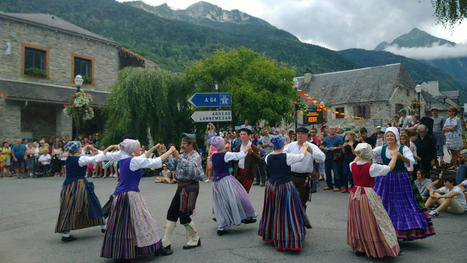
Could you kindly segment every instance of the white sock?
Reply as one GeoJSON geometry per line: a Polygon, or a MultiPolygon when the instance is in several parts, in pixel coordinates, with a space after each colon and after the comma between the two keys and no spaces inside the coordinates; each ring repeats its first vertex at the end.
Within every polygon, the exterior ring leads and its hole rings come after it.
{"type": "Polygon", "coordinates": [[[67,231],[69,232],[65,232],[61,235],[66,238],[70,237],[71,233],[71,231],[67,231]]]}

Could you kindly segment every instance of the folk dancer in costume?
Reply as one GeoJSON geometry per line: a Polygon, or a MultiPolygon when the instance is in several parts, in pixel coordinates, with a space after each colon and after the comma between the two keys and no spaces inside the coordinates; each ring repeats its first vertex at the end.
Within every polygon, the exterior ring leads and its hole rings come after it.
{"type": "Polygon", "coordinates": [[[229,152],[225,149],[225,141],[221,136],[216,136],[211,139],[211,143],[216,149],[211,158],[212,167],[209,167],[209,170],[213,171],[212,184],[213,198],[213,209],[217,224],[217,234],[221,235],[226,232],[225,228],[234,225],[239,225],[242,223],[252,223],[256,222],[256,216],[257,216],[248,194],[245,189],[234,177],[230,175],[229,170],[232,160],[237,160],[245,158],[252,146],[247,146],[243,151],[235,153],[229,152]]]}
{"type": "Polygon", "coordinates": [[[374,148],[372,152],[373,156],[381,156],[384,165],[388,165],[391,159],[391,152],[395,151],[399,152],[397,161],[394,170],[382,177],[377,177],[374,187],[375,192],[380,196],[396,231],[397,238],[401,240],[409,240],[422,239],[435,234],[431,219],[426,210],[424,212],[418,205],[412,189],[412,183],[409,177],[407,170],[414,162],[414,158],[412,153],[408,147],[404,146],[400,146],[399,137],[399,133],[396,127],[390,127],[386,129],[385,138],[387,145],[374,148]]]}
{"type": "Polygon", "coordinates": [[[195,209],[196,202],[199,191],[199,181],[203,180],[204,174],[201,161],[201,157],[199,153],[195,151],[195,147],[196,139],[195,135],[184,133],[181,142],[181,154],[177,151],[173,151],[173,156],[167,159],[166,163],[170,170],[175,170],[175,176],[178,186],[167,213],[167,220],[165,228],[165,233],[162,241],[164,248],[164,254],[169,254],[173,253],[171,248],[173,233],[175,229],[177,220],[180,220],[180,224],[184,225],[187,233],[188,241],[183,247],[183,249],[191,249],[201,246],[200,238],[196,227],[190,216],[192,215],[195,209]]]}
{"type": "Polygon", "coordinates": [[[348,205],[347,238],[347,243],[356,253],[356,255],[366,255],[373,258],[382,258],[386,256],[395,257],[399,254],[400,249],[394,227],[385,209],[379,196],[374,192],[373,187],[375,181],[375,177],[384,176],[394,169],[398,156],[398,151],[391,152],[392,158],[388,165],[372,164],[371,162],[372,148],[370,144],[360,142],[354,150],[357,157],[349,166],[353,176],[354,187],[350,190],[348,205]]]}
{"type": "Polygon", "coordinates": [[[292,174],[291,179],[295,186],[299,194],[301,201],[306,210],[306,203],[309,199],[309,196],[312,180],[311,176],[313,171],[313,161],[324,164],[325,158],[325,154],[315,144],[308,142],[308,129],[303,127],[299,127],[296,131],[297,137],[297,141],[289,143],[285,146],[284,153],[290,153],[299,154],[302,150],[304,144],[308,144],[307,151],[304,158],[299,162],[297,162],[291,165],[291,170],[292,174]]]}
{"type": "Polygon", "coordinates": [[[264,202],[262,216],[259,225],[258,235],[266,242],[273,242],[274,246],[277,250],[285,250],[298,251],[302,249],[306,232],[304,227],[311,228],[310,224],[296,188],[291,181],[291,165],[303,160],[310,144],[304,144],[300,154],[284,153],[284,138],[280,136],[274,136],[271,140],[274,150],[264,158],[270,175],[265,186],[264,202]]]}
{"type": "Polygon", "coordinates": [[[66,144],[65,149],[70,154],[65,161],[66,167],[66,176],[60,196],[60,210],[54,233],[62,233],[62,241],[66,242],[76,240],[71,234],[71,230],[81,229],[101,225],[101,231],[105,231],[105,224],[100,203],[94,192],[94,186],[92,182],[88,182],[85,177],[87,165],[95,161],[95,156],[86,156],[82,155],[82,151],[87,151],[93,148],[90,144],[82,149],[80,141],[71,141],[66,144]]]}
{"type": "Polygon", "coordinates": [[[123,259],[131,259],[141,256],[154,254],[157,255],[161,250],[161,232],[155,219],[152,217],[140,192],[139,187],[140,180],[143,174],[143,169],[146,168],[154,169],[162,167],[162,161],[176,150],[172,148],[158,158],[147,158],[161,145],[156,145],[141,155],[141,147],[139,141],[131,139],[125,139],[118,145],[114,145],[110,146],[101,154],[96,157],[96,161],[119,161],[120,172],[119,182],[114,193],[108,221],[107,228],[101,250],[101,256],[106,258],[123,259]],[[108,151],[120,149],[114,152],[108,151]]]}
{"type": "Polygon", "coordinates": [[[245,148],[249,146],[251,147],[246,157],[238,161],[234,161],[234,175],[237,180],[242,184],[248,194],[252,184],[258,170],[258,166],[261,161],[261,159],[258,148],[250,141],[250,135],[252,132],[249,128],[242,128],[239,130],[240,134],[241,145],[236,146],[233,150],[233,152],[239,152],[244,151],[245,148]]]}

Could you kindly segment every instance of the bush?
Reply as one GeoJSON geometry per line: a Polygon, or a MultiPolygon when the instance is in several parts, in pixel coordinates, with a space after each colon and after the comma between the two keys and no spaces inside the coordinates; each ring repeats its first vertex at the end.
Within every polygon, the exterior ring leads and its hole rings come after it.
{"type": "Polygon", "coordinates": [[[29,67],[25,69],[24,72],[25,75],[28,75],[36,77],[47,78],[47,74],[45,70],[39,68],[33,67],[29,67]]]}

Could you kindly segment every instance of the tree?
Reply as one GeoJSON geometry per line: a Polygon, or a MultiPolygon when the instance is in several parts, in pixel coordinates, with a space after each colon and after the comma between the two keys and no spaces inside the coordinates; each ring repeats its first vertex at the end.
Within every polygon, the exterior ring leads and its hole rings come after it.
{"type": "Polygon", "coordinates": [[[138,68],[129,68],[121,71],[119,73],[117,82],[111,87],[111,93],[107,99],[108,105],[105,111],[107,116],[103,140],[104,145],[120,142],[123,136],[129,135],[138,139],[144,145],[148,144],[148,130],[155,142],[161,142],[165,143],[174,142],[178,142],[181,131],[190,131],[191,122],[189,119],[189,110],[186,99],[188,92],[180,76],[176,74],[161,70],[155,71],[149,71],[138,68]]]}
{"type": "Polygon", "coordinates": [[[432,0],[432,4],[434,8],[434,13],[438,20],[445,25],[449,25],[452,26],[457,23],[460,23],[463,19],[467,18],[467,0],[432,0]]]}
{"type": "Polygon", "coordinates": [[[232,96],[232,104],[233,122],[240,121],[246,118],[252,123],[262,119],[272,121],[279,121],[283,119],[291,122],[292,116],[292,106],[291,101],[298,98],[293,88],[293,79],[295,75],[294,70],[289,69],[284,66],[279,66],[273,61],[260,54],[243,47],[227,52],[223,50],[218,50],[210,57],[187,68],[184,75],[185,84],[193,88],[195,92],[214,92],[216,83],[220,92],[230,92],[232,96]]]}

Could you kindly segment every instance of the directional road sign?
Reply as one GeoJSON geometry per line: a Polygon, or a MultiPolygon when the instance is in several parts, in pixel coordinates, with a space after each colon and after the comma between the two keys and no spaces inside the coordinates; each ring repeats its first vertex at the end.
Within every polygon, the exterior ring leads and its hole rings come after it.
{"type": "Polygon", "coordinates": [[[232,114],[230,110],[225,110],[223,111],[195,111],[191,116],[192,119],[196,122],[228,122],[232,121],[232,114]]]}
{"type": "Polygon", "coordinates": [[[231,106],[231,97],[230,93],[196,93],[188,100],[193,106],[198,107],[227,107],[231,106]]]}

